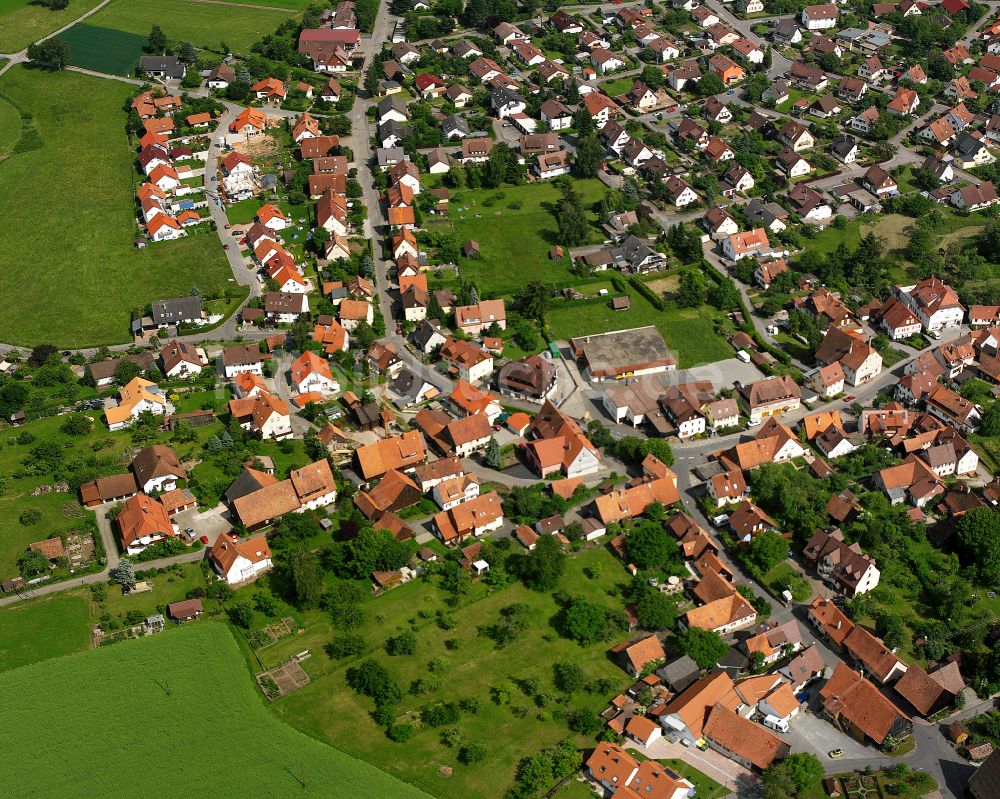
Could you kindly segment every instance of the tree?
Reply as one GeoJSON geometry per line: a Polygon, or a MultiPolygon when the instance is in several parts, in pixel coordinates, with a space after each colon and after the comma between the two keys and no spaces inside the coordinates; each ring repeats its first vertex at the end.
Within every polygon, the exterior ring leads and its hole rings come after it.
{"type": "Polygon", "coordinates": [[[48,71],[58,71],[64,69],[69,64],[70,50],[68,43],[58,38],[50,38],[40,43],[29,45],[27,49],[27,56],[32,65],[48,71]]]}
{"type": "Polygon", "coordinates": [[[297,605],[302,609],[308,609],[318,607],[321,600],[323,588],[323,572],[316,555],[304,547],[300,547],[293,550],[289,555],[288,564],[297,605]]]}
{"type": "Polygon", "coordinates": [[[995,401],[983,412],[980,424],[979,433],[983,435],[990,436],[1000,435],[1000,402],[995,401]]]}
{"type": "Polygon", "coordinates": [[[642,520],[627,534],[626,542],[630,558],[640,569],[655,569],[662,568],[676,557],[677,545],[667,534],[662,525],[642,520]]]}
{"type": "Polygon", "coordinates": [[[823,779],[825,773],[822,763],[815,755],[805,752],[792,754],[783,760],[774,763],[765,770],[762,780],[765,799],[786,799],[790,796],[803,794],[816,788],[823,779]]]}
{"type": "Polygon", "coordinates": [[[26,579],[30,579],[48,571],[49,567],[49,562],[43,553],[35,549],[27,548],[17,557],[17,564],[18,570],[22,577],[26,579]]]}
{"type": "Polygon", "coordinates": [[[500,446],[495,437],[491,437],[488,443],[485,453],[485,460],[487,465],[493,469],[500,469],[502,463],[500,446]]]}
{"type": "Polygon", "coordinates": [[[487,756],[488,752],[487,748],[484,744],[476,742],[468,745],[462,748],[459,753],[459,761],[466,765],[470,765],[482,761],[487,756]]]}
{"type": "Polygon", "coordinates": [[[369,254],[365,253],[360,258],[358,267],[360,276],[370,279],[374,279],[375,275],[375,265],[373,260],[369,254]]]}
{"type": "Polygon", "coordinates": [[[193,64],[197,59],[197,50],[191,42],[187,41],[180,45],[179,52],[178,54],[181,61],[182,61],[186,64],[193,64]]]}
{"type": "Polygon", "coordinates": [[[229,616],[235,625],[248,630],[253,620],[253,609],[250,602],[242,599],[229,609],[229,616]]]}
{"type": "Polygon", "coordinates": [[[576,177],[584,179],[596,177],[603,161],[604,149],[595,135],[588,135],[580,140],[572,165],[572,174],[576,177]]]}
{"type": "Polygon", "coordinates": [[[403,693],[401,688],[384,667],[376,661],[369,659],[358,666],[347,671],[347,684],[355,691],[371,698],[378,704],[385,705],[395,705],[402,699],[403,693]]]}
{"type": "Polygon", "coordinates": [[[702,670],[714,667],[721,658],[727,653],[728,647],[719,634],[713,631],[694,627],[683,631],[677,635],[677,643],[682,652],[692,658],[702,670]]]}
{"type": "Polygon", "coordinates": [[[148,37],[147,48],[148,52],[154,54],[164,54],[167,44],[167,38],[159,26],[154,24],[152,27],[148,37]]]}
{"type": "Polygon", "coordinates": [[[545,592],[552,590],[556,586],[565,566],[565,555],[558,540],[553,536],[541,536],[534,550],[523,556],[519,563],[519,576],[526,586],[536,591],[545,592]]]}
{"type": "Polygon", "coordinates": [[[723,278],[709,290],[707,298],[709,303],[720,310],[726,311],[739,308],[741,301],[740,293],[731,279],[727,278],[723,278]]]}
{"type": "Polygon", "coordinates": [[[958,553],[963,564],[976,569],[983,580],[994,581],[1000,576],[1000,512],[982,506],[967,512],[958,521],[956,527],[956,536],[958,553]]]}
{"type": "Polygon", "coordinates": [[[108,576],[113,581],[119,584],[127,590],[131,589],[136,583],[136,577],[134,567],[131,561],[126,558],[122,558],[116,566],[109,570],[108,576]]]}
{"type": "Polygon", "coordinates": [[[514,308],[525,317],[532,319],[544,324],[545,314],[549,307],[551,298],[549,290],[541,281],[533,280],[524,285],[514,298],[514,308]]]}
{"type": "Polygon", "coordinates": [[[605,638],[609,631],[609,616],[608,609],[601,605],[592,602],[582,597],[577,597],[565,608],[562,628],[565,635],[581,644],[590,644],[605,638]]]}
{"type": "Polygon", "coordinates": [[[68,416],[60,427],[61,431],[68,435],[78,436],[85,435],[90,432],[92,425],[91,418],[83,414],[73,414],[68,416]]]}
{"type": "Polygon", "coordinates": [[[120,386],[124,386],[141,373],[142,369],[136,362],[129,358],[123,358],[115,365],[114,376],[115,382],[120,386]]]}
{"type": "Polygon", "coordinates": [[[565,200],[561,200],[557,206],[556,212],[559,240],[566,246],[571,247],[578,246],[586,241],[588,225],[585,214],[579,206],[572,204],[565,200]]]}
{"type": "Polygon", "coordinates": [[[416,636],[411,632],[407,631],[387,639],[385,646],[386,651],[389,655],[398,656],[412,655],[416,652],[417,641],[416,636]]]}
{"type": "Polygon", "coordinates": [[[772,531],[766,531],[754,537],[746,549],[746,558],[762,572],[768,571],[786,558],[788,550],[788,543],[781,535],[772,531]]]}
{"type": "Polygon", "coordinates": [[[721,93],[725,91],[725,85],[720,77],[715,72],[708,72],[697,81],[697,90],[700,95],[704,97],[721,93]]]}
{"type": "Polygon", "coordinates": [[[659,591],[648,590],[635,606],[635,613],[641,627],[646,630],[659,630],[672,628],[676,620],[677,610],[674,600],[659,591]]]}
{"type": "Polygon", "coordinates": [[[675,299],[678,307],[698,307],[705,303],[707,292],[704,276],[695,269],[689,268],[681,270],[679,286],[675,299]]]}
{"type": "Polygon", "coordinates": [[[558,662],[553,667],[554,681],[556,688],[565,693],[570,694],[574,693],[582,689],[586,681],[586,677],[583,671],[577,664],[569,662],[558,662]]]}
{"type": "Polygon", "coordinates": [[[349,568],[353,576],[360,579],[369,577],[373,571],[390,571],[401,568],[406,563],[408,556],[406,545],[398,540],[387,530],[378,530],[366,527],[360,531],[356,538],[348,544],[349,568]]]}

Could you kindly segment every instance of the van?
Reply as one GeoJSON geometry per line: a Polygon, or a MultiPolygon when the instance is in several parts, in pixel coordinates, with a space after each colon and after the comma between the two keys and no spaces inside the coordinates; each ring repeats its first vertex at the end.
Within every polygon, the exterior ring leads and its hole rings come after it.
{"type": "Polygon", "coordinates": [[[730,518],[728,514],[719,514],[712,519],[712,523],[714,527],[719,528],[723,527],[724,525],[728,524],[730,518]]]}
{"type": "Polygon", "coordinates": [[[741,361],[745,363],[750,363],[751,359],[750,355],[746,351],[741,349],[736,352],[736,357],[741,361]]]}

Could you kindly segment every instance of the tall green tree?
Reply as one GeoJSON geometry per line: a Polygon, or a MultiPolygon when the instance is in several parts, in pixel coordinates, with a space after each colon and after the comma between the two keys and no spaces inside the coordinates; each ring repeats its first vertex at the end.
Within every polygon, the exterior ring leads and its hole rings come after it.
{"type": "Polygon", "coordinates": [[[27,57],[32,65],[48,71],[58,71],[64,69],[69,64],[70,50],[69,45],[64,41],[58,38],[50,38],[40,43],[30,45],[27,49],[27,57]]]}
{"type": "Polygon", "coordinates": [[[696,662],[701,669],[708,669],[714,667],[717,663],[728,651],[728,647],[719,634],[713,631],[696,628],[691,628],[678,633],[677,640],[679,648],[696,662]]]}
{"type": "Polygon", "coordinates": [[[164,54],[167,44],[167,38],[159,26],[154,24],[148,36],[147,47],[148,52],[152,54],[164,54]]]}

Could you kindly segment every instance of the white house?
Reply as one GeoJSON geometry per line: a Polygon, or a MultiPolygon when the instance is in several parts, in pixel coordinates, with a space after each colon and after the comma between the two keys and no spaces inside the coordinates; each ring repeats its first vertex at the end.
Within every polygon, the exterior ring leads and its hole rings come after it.
{"type": "Polygon", "coordinates": [[[478,479],[473,475],[466,474],[441,481],[432,487],[432,498],[441,509],[446,511],[460,504],[477,498],[480,494],[480,485],[478,479]]]}
{"type": "Polygon", "coordinates": [[[265,536],[261,535],[241,540],[235,535],[223,533],[217,539],[210,552],[210,560],[215,571],[230,585],[237,585],[254,580],[261,574],[269,570],[272,566],[271,552],[265,536]]]}
{"type": "Polygon", "coordinates": [[[305,393],[316,391],[322,394],[331,394],[340,391],[340,385],[333,377],[328,362],[311,351],[306,351],[292,363],[290,373],[292,386],[300,393],[305,393]]]}
{"type": "Polygon", "coordinates": [[[801,13],[800,17],[803,25],[810,31],[822,30],[832,28],[837,24],[838,14],[838,9],[836,5],[832,4],[811,5],[804,8],[801,13]]]}

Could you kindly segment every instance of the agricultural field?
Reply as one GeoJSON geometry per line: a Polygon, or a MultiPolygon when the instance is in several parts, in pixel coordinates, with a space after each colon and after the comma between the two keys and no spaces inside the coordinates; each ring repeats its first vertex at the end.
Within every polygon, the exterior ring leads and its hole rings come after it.
{"type": "Polygon", "coordinates": [[[83,22],[75,25],[58,37],[70,45],[70,64],[78,67],[121,76],[134,76],[139,60],[148,39],[144,36],[112,29],[98,27],[83,22]]]}
{"type": "Polygon", "coordinates": [[[5,768],[0,775],[0,791],[8,795],[23,795],[28,785],[33,795],[79,799],[119,793],[125,778],[130,793],[241,799],[266,784],[269,797],[330,797],[346,799],[364,795],[419,799],[427,795],[374,768],[289,728],[267,712],[264,701],[245,666],[230,630],[219,622],[190,624],[175,631],[28,666],[0,675],[0,695],[7,697],[0,709],[0,720],[9,729],[19,729],[5,744],[5,768]],[[140,719],[144,736],[181,747],[180,756],[146,757],[142,768],[127,771],[94,766],[106,762],[107,752],[131,751],[135,744],[135,721],[140,719]],[[234,746],[247,756],[218,756],[228,747],[234,746]]]}
{"type": "Polygon", "coordinates": [[[88,19],[88,23],[97,27],[108,28],[147,37],[153,24],[159,25],[169,40],[179,42],[190,41],[197,46],[218,49],[221,43],[225,43],[236,53],[246,52],[254,41],[271,32],[292,15],[293,11],[279,11],[260,8],[250,8],[222,3],[202,3],[191,0],[112,0],[109,4],[88,19]]]}
{"type": "MultiPolygon", "coordinates": [[[[459,626],[451,630],[440,629],[435,620],[436,611],[452,612],[441,589],[431,582],[415,581],[361,604],[368,623],[357,631],[364,637],[370,656],[386,667],[406,691],[413,680],[428,676],[427,662],[440,656],[446,663],[439,688],[419,697],[406,695],[397,711],[401,714],[418,713],[422,706],[477,696],[483,703],[476,715],[463,714],[459,723],[465,744],[482,743],[488,748],[485,759],[470,767],[457,762],[457,748],[449,748],[440,739],[440,730],[425,728],[404,744],[392,742],[370,718],[371,702],[355,694],[345,685],[344,670],[358,661],[333,661],[321,654],[303,663],[314,682],[273,704],[276,713],[308,734],[360,758],[384,765],[391,773],[443,799],[464,799],[471,796],[500,796],[512,782],[518,759],[569,737],[581,748],[593,744],[593,737],[575,735],[547,708],[538,708],[532,698],[516,690],[509,707],[491,702],[489,688],[511,680],[536,679],[542,691],[556,694],[552,707],[603,709],[609,695],[578,692],[566,699],[553,688],[553,664],[570,661],[577,664],[590,679],[609,678],[618,689],[625,689],[630,679],[606,655],[610,640],[582,646],[557,635],[552,624],[560,609],[551,596],[559,591],[582,594],[611,608],[621,601],[608,597],[628,577],[607,549],[599,546],[570,557],[557,590],[549,593],[534,592],[517,583],[488,595],[481,584],[474,586],[471,602],[454,611],[459,626]],[[495,624],[501,609],[517,602],[529,605],[525,632],[508,648],[499,648],[477,631],[480,626],[495,624]],[[387,638],[412,628],[419,641],[414,655],[390,657],[381,649],[387,638]],[[455,769],[447,778],[438,773],[445,766],[455,769]]],[[[321,649],[334,635],[329,614],[311,614],[304,622],[304,632],[256,653],[266,667],[274,666],[302,648],[321,649]]]]}
{"type": "Polygon", "coordinates": [[[65,10],[53,11],[39,5],[33,5],[27,0],[0,0],[0,52],[12,53],[17,52],[48,34],[70,23],[97,5],[101,0],[71,0],[65,10]]]}
{"type": "Polygon", "coordinates": [[[721,335],[715,331],[714,320],[721,320],[721,314],[708,306],[697,308],[680,308],[668,301],[665,311],[659,311],[629,285],[627,293],[631,300],[631,306],[628,310],[616,311],[610,308],[610,299],[622,293],[614,291],[605,298],[576,301],[555,300],[545,318],[552,338],[563,340],[592,333],[655,325],[663,335],[666,342],[677,358],[681,369],[734,357],[733,350],[721,335]]]}
{"type": "MultiPolygon", "coordinates": [[[[442,222],[426,221],[430,230],[452,229],[461,243],[474,239],[481,247],[481,256],[473,259],[459,258],[460,277],[475,282],[483,296],[511,295],[531,279],[567,287],[577,280],[569,270],[569,259],[550,260],[549,251],[558,241],[556,220],[552,210],[561,195],[550,182],[491,190],[453,190],[451,198],[449,216],[442,222]]],[[[603,197],[605,188],[597,179],[573,182],[581,197],[583,208],[589,208],[603,197]]],[[[588,218],[593,222],[591,243],[600,243],[604,238],[596,224],[597,216],[588,212],[588,218]]]]}
{"type": "Polygon", "coordinates": [[[133,156],[124,133],[125,115],[122,109],[132,86],[73,73],[48,73],[16,66],[0,78],[0,94],[24,113],[31,113],[38,140],[32,148],[5,159],[0,175],[0,231],[10,233],[19,246],[0,250],[0,267],[7,278],[0,289],[0,305],[22,308],[22,314],[0,314],[0,341],[29,345],[46,342],[66,347],[94,346],[127,340],[130,311],[142,308],[153,299],[188,294],[195,285],[206,294],[223,289],[232,277],[216,235],[207,231],[136,251],[133,156]],[[24,253],[46,254],[41,260],[24,257],[24,253]],[[75,130],[71,138],[64,134],[68,128],[75,130]]]}
{"type": "Polygon", "coordinates": [[[59,594],[29,603],[13,605],[0,610],[0,673],[29,664],[78,652],[88,648],[90,641],[90,629],[88,603],[81,593],[69,594],[59,594]]]}

